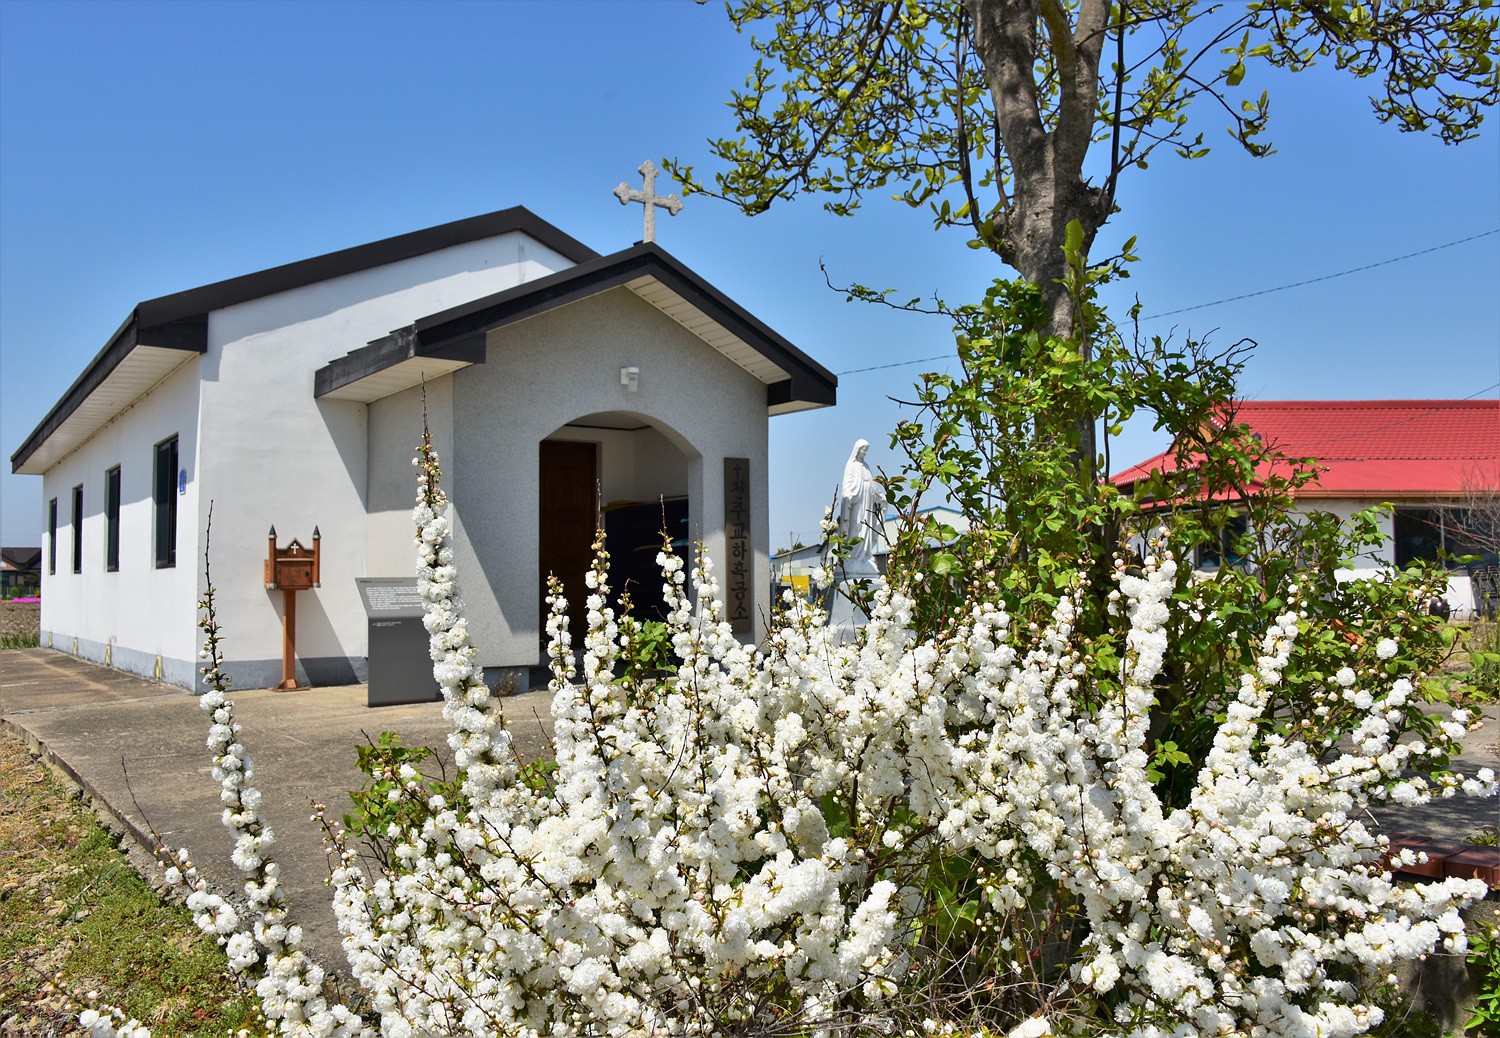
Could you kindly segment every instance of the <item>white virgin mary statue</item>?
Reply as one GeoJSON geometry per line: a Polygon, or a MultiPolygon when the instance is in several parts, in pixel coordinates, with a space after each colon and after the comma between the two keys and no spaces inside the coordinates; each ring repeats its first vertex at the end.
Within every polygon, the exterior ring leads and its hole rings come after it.
{"type": "Polygon", "coordinates": [[[841,578],[851,580],[881,576],[874,557],[883,540],[885,499],[882,490],[864,460],[869,446],[868,440],[858,439],[844,470],[840,493],[838,529],[845,537],[861,541],[851,547],[849,557],[843,562],[841,578]]]}

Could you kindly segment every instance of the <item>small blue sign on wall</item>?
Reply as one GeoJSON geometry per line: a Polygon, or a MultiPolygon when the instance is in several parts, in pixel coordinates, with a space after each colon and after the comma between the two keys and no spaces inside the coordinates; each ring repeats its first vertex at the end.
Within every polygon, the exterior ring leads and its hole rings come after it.
{"type": "Polygon", "coordinates": [[[187,479],[185,467],[179,470],[178,481],[178,492],[180,496],[186,493],[187,479]]]}

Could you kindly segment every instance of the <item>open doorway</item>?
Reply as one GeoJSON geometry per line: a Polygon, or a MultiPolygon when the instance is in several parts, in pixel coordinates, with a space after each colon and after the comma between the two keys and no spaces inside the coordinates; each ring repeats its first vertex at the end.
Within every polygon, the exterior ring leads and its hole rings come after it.
{"type": "Polygon", "coordinates": [[[611,561],[610,580],[616,609],[621,591],[630,594],[633,614],[641,619],[661,619],[665,615],[661,572],[656,560],[665,534],[684,558],[692,551],[690,473],[696,454],[679,435],[633,412],[609,412],[583,416],[559,428],[541,442],[539,481],[539,569],[544,617],[547,574],[556,574],[563,582],[570,609],[570,630],[575,650],[581,650],[586,624],[584,576],[592,562],[591,545],[596,531],[602,524],[611,561]]]}
{"type": "Polygon", "coordinates": [[[547,617],[547,577],[554,574],[562,581],[570,612],[570,628],[575,649],[581,649],[586,625],[586,588],[584,577],[591,563],[591,546],[598,522],[598,447],[597,443],[548,439],[541,442],[539,465],[539,517],[538,548],[541,579],[539,616],[547,617]]]}

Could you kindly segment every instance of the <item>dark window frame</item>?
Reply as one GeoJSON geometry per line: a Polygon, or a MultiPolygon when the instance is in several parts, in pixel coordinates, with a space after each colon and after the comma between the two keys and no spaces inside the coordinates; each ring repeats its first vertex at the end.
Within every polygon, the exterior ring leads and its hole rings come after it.
{"type": "Polygon", "coordinates": [[[48,575],[55,575],[57,571],[57,540],[58,518],[58,498],[54,497],[49,500],[48,515],[48,575]]]}
{"type": "Polygon", "coordinates": [[[72,488],[72,544],[71,549],[72,573],[81,575],[83,566],[82,530],[83,522],[84,485],[80,483],[72,488]]]}
{"type": "Polygon", "coordinates": [[[1464,520],[1468,505],[1433,502],[1396,505],[1392,514],[1391,560],[1399,570],[1416,561],[1435,562],[1450,570],[1463,567],[1455,558],[1473,554],[1483,557],[1486,553],[1475,545],[1464,543],[1467,537],[1464,520]]]}
{"type": "Polygon", "coordinates": [[[1215,572],[1227,566],[1232,569],[1242,568],[1245,559],[1235,551],[1236,544],[1249,533],[1249,517],[1244,513],[1236,513],[1214,532],[1216,541],[1198,545],[1194,550],[1194,568],[1208,572],[1215,572]]]}
{"type": "Polygon", "coordinates": [[[180,462],[179,437],[175,434],[158,442],[153,449],[153,556],[155,569],[172,568],[176,566],[177,525],[177,484],[180,462]]]}
{"type": "Polygon", "coordinates": [[[107,572],[115,572],[119,571],[120,517],[122,478],[120,465],[116,465],[105,472],[105,499],[104,508],[106,528],[105,539],[105,568],[107,572]]]}

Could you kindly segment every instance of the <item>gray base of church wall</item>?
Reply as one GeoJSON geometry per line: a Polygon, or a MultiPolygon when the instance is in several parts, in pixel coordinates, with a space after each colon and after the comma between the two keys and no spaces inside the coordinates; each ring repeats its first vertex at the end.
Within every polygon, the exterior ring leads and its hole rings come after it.
{"type": "Polygon", "coordinates": [[[486,685],[500,695],[518,694],[545,686],[550,679],[550,672],[546,667],[530,666],[488,666],[483,668],[483,679],[486,685]]]}
{"type": "MultiPolygon", "coordinates": [[[[367,681],[368,673],[366,658],[334,657],[298,657],[296,661],[296,675],[299,685],[315,686],[329,686],[362,684],[367,681]]],[[[225,661],[223,669],[236,689],[262,689],[278,685],[282,679],[282,659],[274,659],[225,661]]],[[[203,692],[206,688],[200,676],[196,684],[196,691],[203,692]]]]}
{"type": "MultiPolygon", "coordinates": [[[[61,632],[42,630],[39,639],[39,645],[95,663],[169,684],[200,694],[206,690],[196,661],[165,657],[115,644],[102,643],[61,632]]],[[[367,680],[366,658],[315,657],[297,659],[297,676],[300,684],[318,686],[362,684],[367,680]]],[[[224,669],[236,689],[266,688],[279,684],[281,677],[281,659],[226,661],[224,669]]]]}
{"type": "Polygon", "coordinates": [[[71,654],[83,659],[129,673],[161,681],[188,690],[194,690],[198,680],[197,667],[194,661],[165,657],[115,644],[103,643],[58,632],[40,631],[40,645],[71,654]]]}
{"type": "MultiPolygon", "coordinates": [[[[207,690],[195,661],[164,657],[123,646],[97,642],[60,632],[42,630],[39,639],[40,646],[149,679],[156,679],[198,694],[207,690]]],[[[299,684],[316,687],[361,684],[368,682],[368,663],[365,657],[330,657],[298,658],[296,671],[299,684]]],[[[546,687],[551,674],[546,666],[485,666],[483,676],[486,685],[501,695],[518,694],[546,687]]],[[[235,689],[264,689],[280,684],[282,661],[275,659],[226,661],[224,669],[235,689]]]]}

